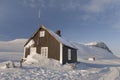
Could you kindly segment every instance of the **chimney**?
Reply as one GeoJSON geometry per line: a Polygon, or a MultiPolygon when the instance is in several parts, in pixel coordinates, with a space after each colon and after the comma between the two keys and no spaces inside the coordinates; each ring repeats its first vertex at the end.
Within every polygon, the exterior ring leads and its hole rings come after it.
{"type": "Polygon", "coordinates": [[[61,32],[62,31],[58,30],[57,29],[56,34],[61,37],[61,32]]]}

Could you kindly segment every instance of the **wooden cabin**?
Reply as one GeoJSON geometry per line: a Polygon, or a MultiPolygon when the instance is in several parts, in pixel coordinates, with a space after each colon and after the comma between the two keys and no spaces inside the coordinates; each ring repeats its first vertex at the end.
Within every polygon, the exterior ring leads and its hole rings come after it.
{"type": "Polygon", "coordinates": [[[59,30],[55,33],[52,31],[48,29],[44,26],[42,25],[33,35],[25,44],[24,47],[24,58],[27,58],[27,56],[33,53],[35,53],[40,54],[40,55],[45,57],[54,59],[60,61],[61,64],[70,63],[77,62],[77,49],[68,41],[67,41],[61,37],[61,31],[59,30]]]}

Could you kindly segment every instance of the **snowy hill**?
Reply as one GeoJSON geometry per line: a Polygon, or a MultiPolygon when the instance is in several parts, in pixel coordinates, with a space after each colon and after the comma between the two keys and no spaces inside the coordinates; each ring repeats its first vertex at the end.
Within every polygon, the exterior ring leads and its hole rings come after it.
{"type": "Polygon", "coordinates": [[[0,41],[0,52],[23,52],[24,48],[23,50],[23,47],[27,39],[14,39],[16,40],[6,41],[0,41]]]}
{"type": "Polygon", "coordinates": [[[104,49],[111,53],[112,53],[112,52],[104,42],[90,42],[92,43],[88,43],[84,45],[93,46],[104,49]]]}
{"type": "Polygon", "coordinates": [[[14,61],[20,61],[20,60],[23,56],[23,52],[24,48],[23,47],[27,39],[14,39],[16,40],[8,41],[0,41],[0,62],[9,61],[9,60],[14,61]]]}
{"type": "MultiPolygon", "coordinates": [[[[80,63],[75,64],[69,64],[63,65],[59,64],[59,62],[52,59],[46,59],[42,57],[43,58],[37,60],[41,63],[37,64],[29,64],[24,63],[22,67],[19,67],[19,62],[18,62],[23,54],[23,46],[26,40],[27,39],[18,39],[16,40],[10,41],[6,41],[0,42],[0,50],[3,52],[0,52],[0,80],[120,80],[120,75],[119,77],[120,71],[120,59],[113,59],[114,58],[116,58],[114,55],[105,49],[98,47],[97,47],[90,45],[86,45],[77,43],[73,43],[74,46],[78,48],[78,55],[79,59],[83,58],[84,60],[80,60],[80,63]],[[84,59],[90,57],[93,56],[99,58],[99,59],[95,61],[90,61],[84,59]],[[8,69],[6,66],[9,62],[10,66],[8,69]],[[13,67],[13,61],[16,67],[13,67]],[[9,52],[4,52],[6,51],[11,51],[9,52]],[[16,51],[21,51],[19,52],[14,52],[16,51]],[[110,59],[107,58],[112,58],[110,59]],[[103,60],[100,60],[101,59],[103,60]]],[[[39,58],[39,55],[37,54],[32,57],[36,59],[39,58]]],[[[31,60],[31,55],[30,54],[29,59],[27,60],[31,60]]],[[[37,62],[35,60],[33,61],[37,62]]],[[[27,62],[29,63],[29,61],[27,62]]]]}
{"type": "Polygon", "coordinates": [[[78,59],[81,59],[79,58],[84,59],[88,59],[90,57],[95,57],[97,59],[113,59],[117,58],[109,49],[105,44],[101,43],[96,43],[84,44],[86,45],[78,43],[74,42],[75,43],[71,43],[78,49],[78,59]]]}
{"type": "MultiPolygon", "coordinates": [[[[85,44],[81,44],[76,42],[72,42],[72,43],[78,50],[78,58],[81,59],[79,58],[84,59],[88,59],[90,57],[95,57],[97,59],[112,59],[117,57],[109,50],[109,49],[105,43],[101,42],[96,42],[85,44]]],[[[18,52],[22,54],[20,54],[22,57],[23,53],[24,45],[27,40],[28,39],[14,39],[16,40],[8,41],[0,41],[0,52],[8,52],[5,54],[10,54],[8,55],[12,54],[13,51],[15,53],[18,52]]],[[[10,55],[12,56],[14,55],[10,55]]]]}

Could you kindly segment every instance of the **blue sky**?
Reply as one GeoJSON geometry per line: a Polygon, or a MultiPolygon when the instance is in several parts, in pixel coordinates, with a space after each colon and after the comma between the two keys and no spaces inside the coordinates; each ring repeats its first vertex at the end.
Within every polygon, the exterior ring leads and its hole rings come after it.
{"type": "Polygon", "coordinates": [[[22,38],[29,38],[32,34],[34,32],[38,29],[38,23],[45,25],[48,28],[54,31],[58,29],[60,29],[62,31],[62,35],[67,39],[72,41],[76,41],[82,43],[84,43],[96,41],[102,41],[108,44],[112,50],[117,51],[118,54],[120,50],[120,18],[120,0],[0,0],[0,41],[13,40],[13,39],[22,38]],[[40,21],[38,18],[38,13],[40,9],[40,21]]]}

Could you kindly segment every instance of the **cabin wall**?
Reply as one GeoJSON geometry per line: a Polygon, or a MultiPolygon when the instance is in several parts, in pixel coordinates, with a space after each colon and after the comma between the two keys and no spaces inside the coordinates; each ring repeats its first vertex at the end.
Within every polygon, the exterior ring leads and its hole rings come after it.
{"type": "Polygon", "coordinates": [[[77,62],[77,50],[66,46],[64,44],[63,49],[63,64],[68,63],[77,62]],[[71,60],[68,60],[68,49],[71,49],[71,60]]]}
{"type": "Polygon", "coordinates": [[[68,61],[68,47],[64,46],[63,47],[63,64],[67,63],[68,61]]]}
{"type": "Polygon", "coordinates": [[[70,47],[66,46],[62,44],[62,48],[63,49],[60,49],[60,45],[61,43],[58,42],[46,29],[40,28],[34,36],[35,37],[32,37],[30,41],[29,41],[25,47],[25,52],[24,50],[25,54],[25,58],[31,53],[31,51],[30,53],[31,48],[36,48],[36,53],[41,54],[41,47],[48,47],[48,53],[47,57],[50,58],[58,60],[62,63],[64,64],[68,62],[68,63],[71,62],[77,62],[77,50],[70,47]],[[71,60],[68,60],[68,49],[71,49],[71,60]],[[40,31],[45,31],[45,36],[44,37],[40,37],[40,31]],[[60,56],[60,52],[63,54],[60,56]],[[61,50],[62,50],[62,52],[60,51],[61,50]],[[61,57],[61,61],[60,60],[61,57]]]}
{"type": "Polygon", "coordinates": [[[60,43],[50,34],[49,33],[49,32],[44,29],[41,28],[33,38],[33,39],[35,43],[34,42],[34,47],[36,47],[38,55],[39,54],[41,54],[41,47],[48,47],[48,58],[52,58],[58,60],[60,60],[60,53],[59,55],[60,51],[60,43]],[[40,31],[45,31],[45,36],[44,37],[40,37],[40,31]]]}
{"type": "Polygon", "coordinates": [[[72,59],[71,62],[77,62],[77,50],[76,49],[72,49],[71,53],[72,51],[71,58],[72,59]]]}
{"type": "Polygon", "coordinates": [[[54,37],[49,34],[48,35],[48,40],[49,52],[48,50],[49,54],[49,58],[53,58],[57,60],[60,60],[60,44],[54,37]]]}

